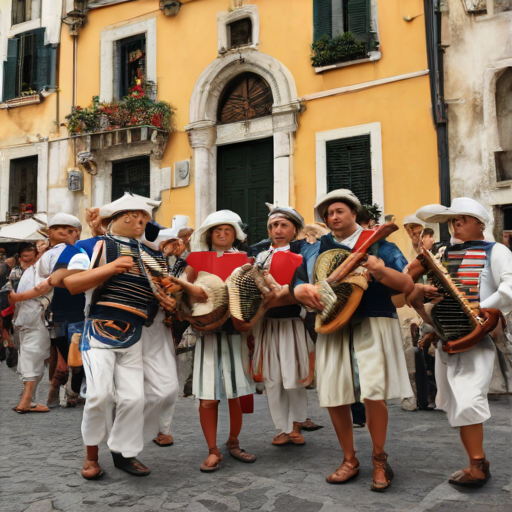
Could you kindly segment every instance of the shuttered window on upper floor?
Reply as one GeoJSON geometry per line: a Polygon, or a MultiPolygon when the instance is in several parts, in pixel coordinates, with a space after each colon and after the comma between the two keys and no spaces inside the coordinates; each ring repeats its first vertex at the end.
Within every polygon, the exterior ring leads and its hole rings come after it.
{"type": "Polygon", "coordinates": [[[12,0],[12,17],[11,21],[13,26],[30,20],[32,19],[32,0],[12,0]]]}
{"type": "Polygon", "coordinates": [[[365,42],[369,49],[371,38],[370,30],[371,12],[371,0],[314,0],[313,5],[314,41],[319,40],[322,36],[326,35],[334,38],[341,34],[349,31],[352,32],[358,41],[365,42]]]}
{"type": "Polygon", "coordinates": [[[45,88],[55,87],[56,83],[57,45],[44,45],[45,28],[40,28],[19,34],[12,38],[8,39],[7,59],[4,63],[3,101],[15,98],[31,92],[39,92],[45,88]]]}
{"type": "Polygon", "coordinates": [[[369,135],[358,136],[326,141],[326,156],[327,192],[340,188],[349,189],[358,197],[362,204],[373,204],[372,191],[371,141],[369,135]]]}

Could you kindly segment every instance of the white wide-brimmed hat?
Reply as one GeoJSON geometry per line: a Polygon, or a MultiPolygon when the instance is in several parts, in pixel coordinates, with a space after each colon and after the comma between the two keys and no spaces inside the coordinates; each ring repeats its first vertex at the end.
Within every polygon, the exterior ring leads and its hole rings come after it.
{"type": "Polygon", "coordinates": [[[144,235],[141,239],[141,242],[145,245],[156,251],[158,251],[162,242],[178,239],[178,235],[179,229],[177,230],[174,228],[164,228],[159,231],[157,238],[153,241],[148,241],[144,235]]]}
{"type": "Polygon", "coordinates": [[[209,215],[198,230],[193,233],[190,242],[192,252],[201,251],[208,251],[209,249],[206,239],[209,230],[213,227],[227,224],[232,226],[235,230],[236,238],[241,241],[245,240],[247,236],[242,229],[241,226],[242,221],[239,215],[229,210],[220,210],[209,215]]]}
{"type": "Polygon", "coordinates": [[[126,211],[144,211],[151,219],[153,207],[145,201],[145,199],[140,196],[135,196],[126,192],[124,196],[100,208],[99,214],[103,224],[105,224],[111,220],[116,214],[126,211]]]}
{"type": "Polygon", "coordinates": [[[268,218],[267,225],[276,217],[281,217],[285,218],[291,222],[297,229],[299,231],[305,227],[305,222],[302,216],[294,209],[288,206],[275,206],[269,203],[265,203],[269,209],[269,214],[268,218]]]}
{"type": "Polygon", "coordinates": [[[408,216],[404,217],[403,222],[404,227],[410,224],[416,224],[425,227],[425,222],[419,218],[415,215],[406,215],[408,216]]]}
{"type": "Polygon", "coordinates": [[[337,189],[319,197],[314,207],[315,215],[315,221],[321,223],[325,222],[324,214],[329,205],[338,202],[348,203],[353,206],[356,211],[359,211],[361,204],[359,200],[353,192],[348,189],[337,189]]]}
{"type": "Polygon", "coordinates": [[[56,213],[49,221],[47,227],[49,228],[57,226],[69,226],[81,229],[82,225],[79,219],[72,215],[65,213],[56,213]]]}
{"type": "Polygon", "coordinates": [[[474,217],[481,221],[482,223],[487,224],[491,221],[491,217],[486,209],[478,202],[473,199],[465,197],[454,198],[450,207],[443,206],[438,204],[433,204],[422,207],[416,213],[417,217],[424,220],[426,222],[439,223],[443,223],[461,215],[466,215],[474,217]]]}

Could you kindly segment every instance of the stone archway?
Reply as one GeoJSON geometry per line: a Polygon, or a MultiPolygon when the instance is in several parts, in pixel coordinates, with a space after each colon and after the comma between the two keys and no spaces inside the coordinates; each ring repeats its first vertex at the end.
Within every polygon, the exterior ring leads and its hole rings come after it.
{"type": "Polygon", "coordinates": [[[234,52],[216,59],[202,72],[194,87],[190,102],[190,123],[186,128],[194,155],[195,207],[195,223],[198,227],[206,216],[216,210],[217,175],[216,177],[217,146],[263,138],[272,136],[274,141],[274,203],[285,205],[290,203],[290,183],[293,175],[292,162],[293,139],[297,126],[297,114],[300,109],[295,82],[289,70],[275,58],[252,49],[248,49],[240,52],[234,52]],[[231,80],[240,74],[248,72],[258,74],[268,83],[271,88],[274,101],[271,115],[251,120],[221,125],[217,123],[217,115],[220,98],[225,88],[231,80]]]}

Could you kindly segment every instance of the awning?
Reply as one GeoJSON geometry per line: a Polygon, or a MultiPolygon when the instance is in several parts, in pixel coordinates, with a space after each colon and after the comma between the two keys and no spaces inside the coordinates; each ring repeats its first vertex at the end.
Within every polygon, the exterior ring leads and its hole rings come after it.
{"type": "Polygon", "coordinates": [[[43,240],[47,239],[38,231],[45,227],[45,225],[38,222],[33,219],[28,219],[20,221],[14,223],[5,225],[0,228],[0,242],[32,241],[43,240]]]}

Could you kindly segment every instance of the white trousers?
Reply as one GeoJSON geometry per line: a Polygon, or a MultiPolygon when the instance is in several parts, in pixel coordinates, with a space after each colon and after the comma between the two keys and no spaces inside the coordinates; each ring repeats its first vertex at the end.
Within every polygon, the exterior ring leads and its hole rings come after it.
{"type": "Polygon", "coordinates": [[[299,318],[277,319],[265,318],[254,327],[255,347],[253,361],[253,370],[263,375],[271,417],[277,430],[287,433],[292,431],[294,421],[301,422],[307,420],[307,393],[305,387],[313,375],[309,368],[314,364],[314,345],[304,325],[303,321],[299,318]]]}
{"type": "Polygon", "coordinates": [[[16,326],[19,336],[20,341],[19,362],[18,367],[24,381],[40,381],[44,373],[45,365],[45,360],[50,357],[50,348],[51,344],[49,332],[44,323],[43,319],[40,315],[33,317],[31,322],[20,326],[16,326]]]}
{"type": "Polygon", "coordinates": [[[153,324],[149,327],[143,327],[141,341],[142,347],[144,378],[144,390],[146,401],[144,409],[144,440],[148,441],[156,437],[159,432],[166,434],[171,434],[171,424],[178,395],[179,388],[175,350],[171,329],[163,324],[165,316],[163,311],[159,311],[153,324]]]}
{"type": "Polygon", "coordinates": [[[82,435],[85,446],[96,446],[108,437],[107,443],[110,450],[121,454],[125,457],[135,457],[143,450],[144,400],[144,386],[142,348],[140,341],[131,347],[124,349],[113,349],[90,337],[89,342],[91,348],[81,353],[87,381],[87,391],[82,423],[82,435]],[[112,421],[114,403],[112,402],[115,395],[115,417],[112,421]]]}
{"type": "Polygon", "coordinates": [[[276,382],[265,379],[265,387],[271,416],[276,429],[289,434],[293,428],[293,422],[304,422],[307,418],[307,392],[305,388],[285,389],[282,382],[276,382]]]}
{"type": "Polygon", "coordinates": [[[448,354],[442,350],[440,341],[436,350],[435,367],[435,373],[438,392],[436,398],[436,406],[446,411],[449,423],[453,427],[458,427],[482,423],[491,417],[487,396],[492,377],[496,350],[491,338],[487,336],[473,348],[468,351],[457,354],[448,354]]]}

